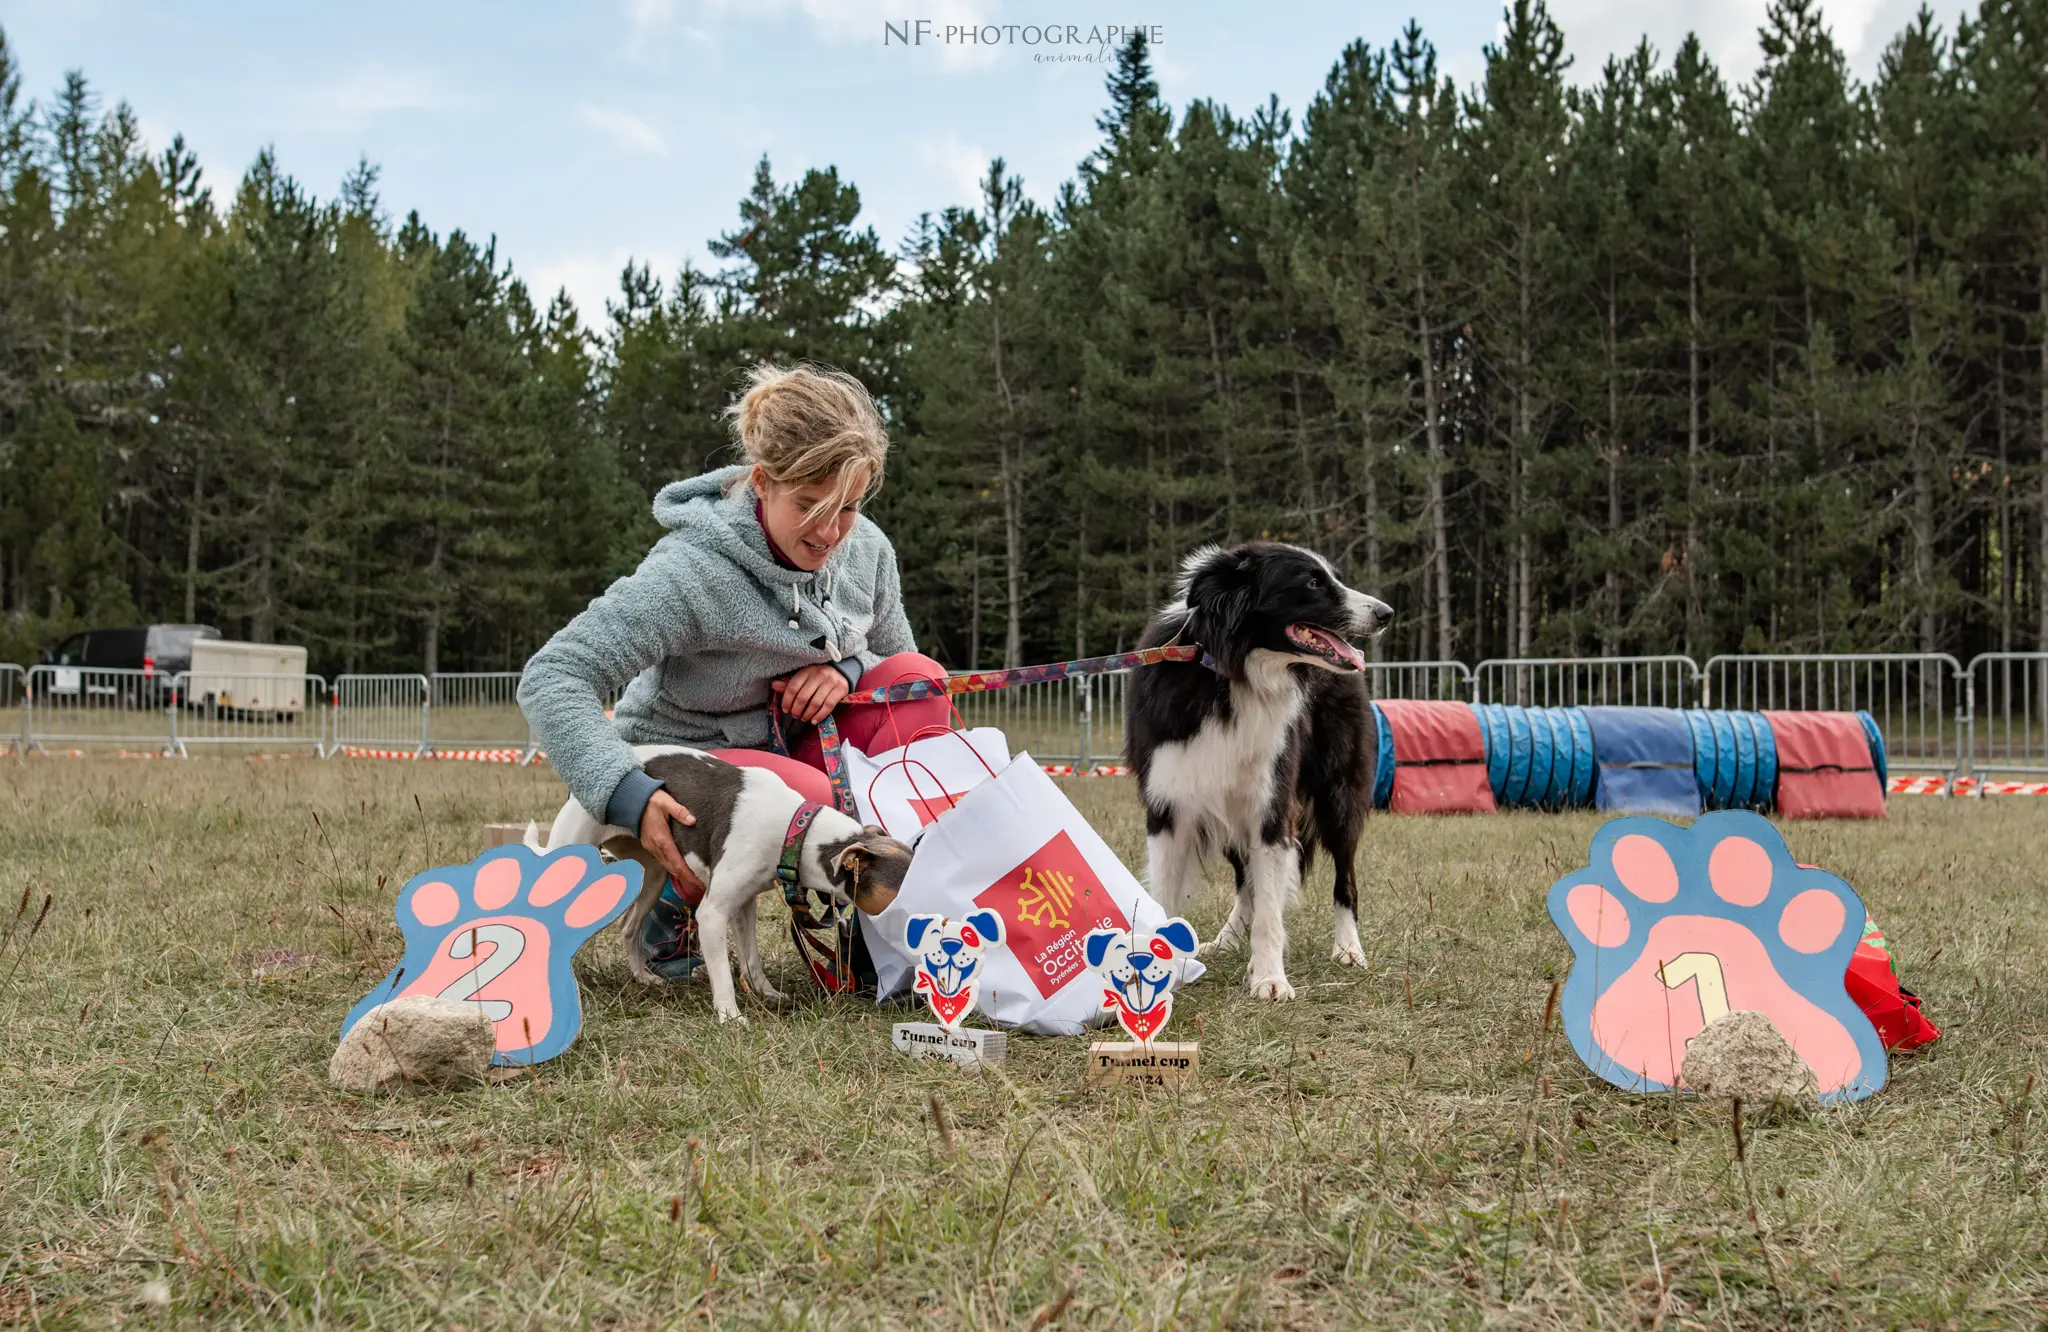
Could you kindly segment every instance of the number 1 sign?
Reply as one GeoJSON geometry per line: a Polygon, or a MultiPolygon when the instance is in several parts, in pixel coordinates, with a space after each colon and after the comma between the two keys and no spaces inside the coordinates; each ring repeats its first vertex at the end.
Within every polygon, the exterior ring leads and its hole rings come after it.
{"type": "Polygon", "coordinates": [[[1822,870],[1796,864],[1773,824],[1746,810],[1707,814],[1687,828],[1643,816],[1612,820],[1595,833],[1588,866],[1557,881],[1548,894],[1549,912],[1575,954],[1561,1001],[1565,1029],[1574,1049],[1594,1074],[1627,1091],[1663,1091],[1679,1085],[1688,1042],[1716,1019],[1734,1011],[1760,1011],[1813,1070],[1823,1104],[1859,1100],[1881,1088],[1887,1075],[1884,1051],[1874,1026],[1847,993],[1844,976],[1866,920],[1861,899],[1845,881],[1822,870]]]}
{"type": "Polygon", "coordinates": [[[552,1059],[571,1045],[581,1026],[580,998],[570,961],[585,941],[624,911],[638,892],[643,870],[632,860],[604,864],[595,846],[568,846],[544,856],[520,846],[495,846],[467,865],[428,870],[407,882],[394,907],[406,944],[404,955],[389,977],[351,1010],[344,1022],[343,1035],[370,1009],[403,995],[428,995],[478,1004],[493,1022],[496,1035],[494,1064],[527,1065],[552,1059]]]}

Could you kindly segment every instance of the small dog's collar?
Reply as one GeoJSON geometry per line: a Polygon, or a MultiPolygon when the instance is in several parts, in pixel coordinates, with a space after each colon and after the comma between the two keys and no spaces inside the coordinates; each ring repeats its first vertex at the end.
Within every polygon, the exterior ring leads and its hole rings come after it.
{"type": "Polygon", "coordinates": [[[774,877],[781,886],[791,917],[791,939],[817,982],[830,993],[852,992],[857,983],[853,965],[853,948],[856,937],[851,903],[842,910],[832,910],[823,921],[814,912],[800,878],[800,859],[806,834],[825,805],[805,800],[792,815],[774,877]],[[812,932],[830,929],[836,936],[836,946],[814,937],[812,932]]]}
{"type": "Polygon", "coordinates": [[[780,858],[775,870],[775,877],[782,887],[787,900],[794,904],[803,901],[803,890],[800,879],[800,857],[807,832],[824,806],[819,802],[803,801],[793,814],[787,829],[780,858]]]}

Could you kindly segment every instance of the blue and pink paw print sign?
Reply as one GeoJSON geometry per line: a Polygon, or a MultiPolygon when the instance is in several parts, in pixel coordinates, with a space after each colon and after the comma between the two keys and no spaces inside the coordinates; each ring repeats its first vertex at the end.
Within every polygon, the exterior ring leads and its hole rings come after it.
{"type": "Polygon", "coordinates": [[[570,1045],[581,1026],[580,998],[570,961],[585,941],[626,909],[638,891],[643,871],[633,860],[603,863],[595,846],[567,846],[544,857],[520,845],[493,848],[467,865],[429,870],[409,880],[397,899],[395,916],[407,943],[405,953],[389,977],[351,1010],[343,1025],[344,1035],[369,1009],[403,995],[430,995],[480,1004],[493,1021],[496,1035],[495,1065],[527,1065],[552,1059],[570,1045]]]}
{"type": "Polygon", "coordinates": [[[1619,818],[1604,825],[1593,838],[1588,867],[1556,881],[1548,895],[1549,912],[1574,952],[1561,1006],[1565,1030],[1577,1054],[1596,1075],[1627,1091],[1666,1091],[1678,1084],[1687,1043],[1711,1021],[1729,1011],[1761,1011],[1813,1069],[1823,1104],[1859,1100],[1879,1090],[1886,1078],[1886,1058],[1875,1028],[1846,992],[1844,976],[1867,917],[1859,897],[1845,881],[1825,871],[1796,864],[1774,825],[1747,810],[1710,813],[1686,828],[1649,817],[1619,818]]]}

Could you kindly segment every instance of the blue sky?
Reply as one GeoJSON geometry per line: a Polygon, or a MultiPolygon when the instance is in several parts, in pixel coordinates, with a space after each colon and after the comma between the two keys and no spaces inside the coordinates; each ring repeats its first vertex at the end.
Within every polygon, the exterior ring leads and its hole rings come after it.
{"type": "MultiPolygon", "coordinates": [[[[1298,118],[1348,39],[1387,43],[1414,12],[1461,86],[1476,81],[1501,12],[1495,0],[1241,2],[1131,0],[1115,5],[1013,0],[587,0],[580,4],[362,0],[347,5],[136,3],[131,0],[5,0],[0,17],[31,94],[44,100],[69,68],[81,68],[107,100],[127,99],[156,147],[182,131],[222,199],[265,143],[306,186],[327,197],[360,154],[380,165],[386,211],[419,210],[430,227],[490,236],[542,299],[564,286],[593,323],[629,255],[670,275],[687,258],[710,268],[705,241],[731,228],[757,159],[767,154],[780,181],[812,166],[834,165],[862,191],[863,217],[893,247],[919,213],[973,200],[973,181],[999,153],[1044,202],[1096,143],[1104,67],[1036,60],[1045,45],[885,44],[885,23],[926,18],[933,30],[976,24],[1155,25],[1161,91],[1177,107],[1206,96],[1245,112],[1274,93],[1298,118]]],[[[1644,4],[1637,0],[1553,0],[1582,80],[1646,32],[1663,53],[1694,28],[1733,78],[1753,71],[1765,0],[1644,4]]],[[[1911,0],[1831,0],[1823,12],[1863,76],[1916,6],[1911,0]]]]}

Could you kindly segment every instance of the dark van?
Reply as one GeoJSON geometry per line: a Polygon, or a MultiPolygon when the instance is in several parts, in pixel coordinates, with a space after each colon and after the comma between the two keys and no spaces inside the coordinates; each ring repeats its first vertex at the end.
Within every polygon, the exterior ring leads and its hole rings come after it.
{"type": "Polygon", "coordinates": [[[40,692],[53,700],[103,698],[138,706],[159,706],[168,699],[173,677],[190,667],[193,643],[200,639],[221,639],[221,631],[210,625],[162,624],[136,627],[95,629],[74,635],[42,654],[42,665],[56,669],[40,672],[40,692]],[[107,671],[140,672],[140,676],[100,674],[107,671]]]}

